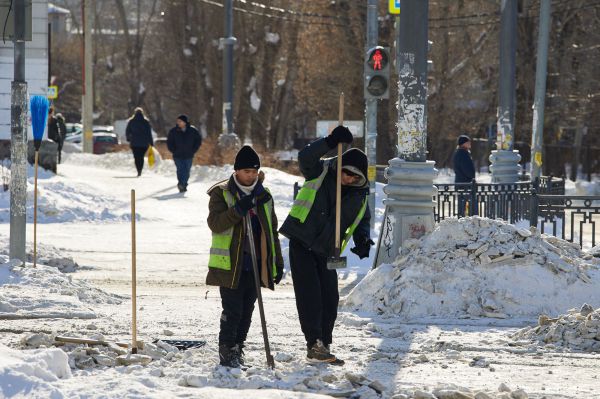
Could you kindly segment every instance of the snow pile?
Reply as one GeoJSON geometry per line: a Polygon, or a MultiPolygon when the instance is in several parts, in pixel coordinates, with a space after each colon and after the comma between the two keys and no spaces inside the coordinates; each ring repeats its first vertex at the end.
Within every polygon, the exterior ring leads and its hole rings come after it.
{"type": "Polygon", "coordinates": [[[58,349],[47,349],[28,351],[17,351],[0,344],[0,397],[43,397],[39,394],[43,392],[45,397],[59,398],[65,396],[53,384],[56,380],[70,378],[72,374],[68,364],[68,357],[64,352],[58,349]]]}
{"type": "Polygon", "coordinates": [[[504,383],[500,383],[497,393],[491,393],[483,391],[474,391],[467,388],[455,386],[456,385],[441,386],[436,388],[431,392],[419,389],[402,389],[399,393],[394,395],[392,399],[527,399],[528,395],[523,389],[517,389],[513,390],[504,383]]]}
{"type": "Polygon", "coordinates": [[[448,219],[440,223],[433,232],[417,240],[406,241],[400,256],[393,265],[383,265],[368,274],[350,293],[344,301],[346,308],[407,317],[445,316],[464,317],[494,317],[503,318],[512,315],[535,316],[542,313],[559,313],[579,303],[587,302],[600,303],[600,293],[596,288],[600,280],[600,272],[593,257],[589,255],[582,257],[582,252],[577,245],[549,236],[541,236],[534,227],[530,230],[516,227],[501,221],[475,217],[459,219],[448,219]]]}
{"type": "MultiPolygon", "coordinates": [[[[37,243],[37,263],[55,267],[60,271],[64,273],[71,273],[78,270],[79,266],[73,259],[72,257],[65,257],[58,249],[53,246],[37,243]]],[[[9,238],[0,234],[0,255],[4,255],[8,256],[9,252],[9,238]]],[[[33,247],[31,242],[27,242],[26,249],[27,262],[33,262],[33,247]]]]}
{"type": "Polygon", "coordinates": [[[528,327],[520,330],[511,337],[516,340],[523,340],[532,341],[538,344],[566,348],[573,350],[587,352],[600,352],[600,308],[595,310],[591,305],[584,304],[580,310],[574,309],[570,309],[567,314],[558,316],[557,318],[551,318],[545,315],[539,316],[538,325],[534,327],[528,327]]]}
{"type": "Polygon", "coordinates": [[[0,284],[2,288],[0,292],[0,319],[66,318],[93,318],[98,317],[91,307],[94,304],[118,304],[122,301],[119,296],[107,293],[99,289],[94,288],[85,282],[74,280],[69,276],[52,267],[40,264],[34,269],[31,264],[26,264],[24,268],[18,260],[9,261],[8,257],[0,254],[0,284]]]}

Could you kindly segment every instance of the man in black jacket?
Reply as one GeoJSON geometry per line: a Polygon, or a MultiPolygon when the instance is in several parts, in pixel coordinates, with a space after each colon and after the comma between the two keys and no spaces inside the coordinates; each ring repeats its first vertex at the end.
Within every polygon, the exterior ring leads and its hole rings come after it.
{"type": "Polygon", "coordinates": [[[167,147],[172,154],[177,170],[178,188],[180,192],[186,192],[193,159],[195,154],[201,146],[202,139],[197,129],[189,123],[187,116],[182,114],[177,117],[176,126],[170,130],[167,140],[167,147]]]}
{"type": "MultiPolygon", "coordinates": [[[[337,126],[327,138],[319,139],[305,147],[298,155],[300,169],[306,180],[295,201],[289,214],[279,232],[290,239],[289,254],[296,301],[301,327],[307,341],[307,357],[309,361],[326,362],[332,364],[342,364],[344,362],[329,352],[339,299],[336,270],[327,270],[327,259],[334,252],[336,195],[336,158],[321,160],[320,158],[340,143],[352,143],[352,135],[346,127],[337,126]]],[[[342,155],[342,186],[341,219],[342,251],[352,236],[356,246],[351,250],[361,258],[369,256],[370,246],[374,244],[370,237],[370,215],[367,203],[369,184],[367,177],[368,162],[365,153],[353,147],[342,155]]]]}
{"type": "Polygon", "coordinates": [[[61,163],[61,157],[62,149],[66,135],[66,126],[64,122],[64,119],[61,114],[60,118],[54,114],[55,110],[53,106],[49,108],[48,125],[48,138],[53,141],[57,143],[58,147],[57,149],[58,163],[61,163]]]}
{"type": "MultiPolygon", "coordinates": [[[[457,142],[457,148],[453,157],[453,166],[455,174],[455,183],[471,183],[475,178],[475,168],[470,154],[471,144],[470,136],[464,135],[459,135],[457,142]]],[[[458,201],[458,216],[461,217],[465,216],[465,210],[467,198],[467,193],[459,194],[458,201]]],[[[464,191],[465,187],[459,187],[456,191],[464,191]]]]}

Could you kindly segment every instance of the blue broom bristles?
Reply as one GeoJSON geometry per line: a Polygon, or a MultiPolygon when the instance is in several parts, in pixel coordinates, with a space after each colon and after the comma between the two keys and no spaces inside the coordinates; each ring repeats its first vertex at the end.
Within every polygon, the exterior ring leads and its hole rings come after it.
{"type": "Polygon", "coordinates": [[[46,97],[37,95],[31,97],[30,102],[31,118],[33,134],[34,140],[41,141],[43,136],[46,125],[48,114],[49,107],[49,103],[46,97]]]}

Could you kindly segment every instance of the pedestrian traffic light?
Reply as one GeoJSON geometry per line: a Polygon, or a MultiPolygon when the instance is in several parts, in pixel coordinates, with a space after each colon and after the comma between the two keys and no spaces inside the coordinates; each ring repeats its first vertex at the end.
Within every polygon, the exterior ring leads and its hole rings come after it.
{"type": "Polygon", "coordinates": [[[364,95],[365,99],[389,99],[389,74],[390,55],[389,47],[377,46],[367,50],[364,68],[364,95]]]}

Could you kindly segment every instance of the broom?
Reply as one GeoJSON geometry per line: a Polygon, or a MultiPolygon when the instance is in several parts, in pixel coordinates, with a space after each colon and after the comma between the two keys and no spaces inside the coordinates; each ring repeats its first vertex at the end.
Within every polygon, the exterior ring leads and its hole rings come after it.
{"type": "Polygon", "coordinates": [[[37,249],[37,189],[38,167],[39,151],[47,120],[49,105],[47,98],[43,96],[36,95],[31,97],[30,102],[31,118],[34,141],[35,156],[34,167],[34,231],[33,254],[33,267],[36,267],[37,249]]]}

